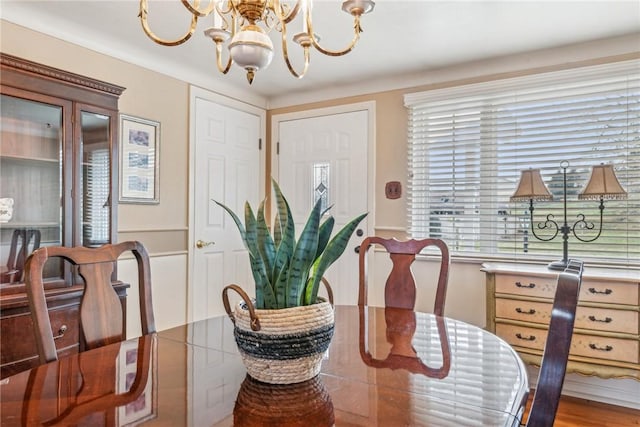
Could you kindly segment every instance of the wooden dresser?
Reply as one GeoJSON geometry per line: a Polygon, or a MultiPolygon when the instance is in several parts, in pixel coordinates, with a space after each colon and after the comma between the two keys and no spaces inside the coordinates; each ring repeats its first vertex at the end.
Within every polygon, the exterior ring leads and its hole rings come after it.
{"type": "MultiPolygon", "coordinates": [[[[592,268],[586,266],[584,271],[568,367],[568,372],[605,378],[633,378],[640,381],[640,270],[627,270],[592,268]]],[[[545,265],[497,263],[485,263],[481,269],[486,273],[487,295],[487,329],[501,337],[516,349],[526,363],[539,366],[546,338],[552,303],[554,297],[558,272],[548,270],[545,265]]]]}

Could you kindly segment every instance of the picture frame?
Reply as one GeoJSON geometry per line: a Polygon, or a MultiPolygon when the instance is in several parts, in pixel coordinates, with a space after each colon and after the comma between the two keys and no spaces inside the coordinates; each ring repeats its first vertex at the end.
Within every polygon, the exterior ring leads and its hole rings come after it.
{"type": "Polygon", "coordinates": [[[160,122],[124,114],[120,114],[120,124],[119,165],[120,169],[119,184],[119,203],[159,204],[159,155],[160,133],[160,122]]]}

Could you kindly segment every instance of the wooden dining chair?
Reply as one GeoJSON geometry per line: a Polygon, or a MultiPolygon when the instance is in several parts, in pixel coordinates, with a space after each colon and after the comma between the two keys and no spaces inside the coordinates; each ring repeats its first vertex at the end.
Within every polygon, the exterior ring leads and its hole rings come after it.
{"type": "Polygon", "coordinates": [[[364,239],[360,246],[359,253],[359,294],[358,305],[367,305],[368,280],[367,255],[370,248],[377,244],[383,246],[389,254],[393,264],[392,268],[385,285],[385,307],[403,308],[413,310],[416,302],[416,283],[411,267],[416,257],[424,248],[432,246],[437,247],[441,254],[440,267],[433,313],[439,316],[443,316],[446,294],[450,259],[448,247],[443,240],[431,238],[418,240],[399,241],[395,239],[387,239],[371,236],[364,239]]]}
{"type": "Polygon", "coordinates": [[[571,260],[565,271],[558,274],[557,287],[553,303],[551,316],[537,383],[526,426],[531,427],[549,427],[553,426],[558,407],[566,371],[571,343],[582,277],[583,265],[581,261],[571,260]]]}
{"type": "Polygon", "coordinates": [[[35,337],[41,364],[58,359],[45,296],[43,277],[43,268],[48,259],[54,257],[63,258],[78,268],[78,273],[84,281],[85,288],[80,307],[80,335],[84,338],[85,350],[124,340],[126,336],[125,314],[119,299],[112,285],[112,274],[117,260],[124,251],[131,251],[137,260],[141,323],[143,335],[155,332],[151,290],[151,278],[148,253],[142,244],[136,241],[128,241],[117,244],[108,244],[97,248],[75,247],[43,247],[35,251],[28,257],[25,267],[25,286],[34,325],[35,337]]]}

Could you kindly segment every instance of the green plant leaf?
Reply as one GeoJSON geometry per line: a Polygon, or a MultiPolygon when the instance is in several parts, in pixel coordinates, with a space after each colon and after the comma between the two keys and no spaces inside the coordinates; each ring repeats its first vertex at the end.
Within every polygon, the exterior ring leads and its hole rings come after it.
{"type": "Polygon", "coordinates": [[[250,265],[255,283],[256,303],[256,308],[265,308],[268,306],[275,306],[276,302],[274,293],[269,280],[265,266],[257,246],[257,239],[254,231],[255,227],[255,220],[251,220],[252,212],[249,204],[245,202],[245,219],[248,225],[249,233],[237,215],[229,208],[225,205],[215,200],[212,200],[217,204],[223,208],[233,219],[240,233],[243,243],[249,254],[250,265]],[[248,214],[250,220],[246,220],[248,214]]]}
{"type": "Polygon", "coordinates": [[[270,281],[273,285],[272,275],[275,258],[275,245],[268,228],[264,214],[264,207],[265,203],[263,200],[259,207],[256,220],[257,222],[257,238],[258,248],[265,264],[267,272],[270,276],[270,281]]]}
{"type": "Polygon", "coordinates": [[[276,248],[276,255],[272,275],[272,281],[278,305],[284,307],[286,306],[286,286],[288,278],[288,271],[296,244],[295,239],[295,225],[288,202],[282,193],[280,188],[276,182],[272,180],[274,190],[280,228],[282,232],[280,241],[276,248]]]}
{"type": "Polygon", "coordinates": [[[316,259],[311,268],[309,275],[310,279],[305,289],[304,304],[307,305],[315,303],[321,279],[328,267],[340,257],[344,251],[348,243],[350,238],[357,226],[367,215],[367,212],[358,216],[345,225],[331,240],[327,245],[325,250],[320,257],[316,259]]]}
{"type": "Polygon", "coordinates": [[[318,258],[322,253],[325,249],[328,242],[331,236],[335,222],[334,217],[328,217],[321,225],[319,230],[319,234],[317,250],[315,255],[314,260],[318,258]]]}
{"type": "Polygon", "coordinates": [[[276,303],[275,296],[267,278],[264,274],[264,270],[262,268],[263,261],[250,255],[250,265],[255,284],[256,302],[256,308],[261,309],[274,307],[276,303]]]}
{"type": "Polygon", "coordinates": [[[286,289],[289,267],[289,259],[286,263],[282,265],[281,269],[277,273],[277,279],[273,282],[275,291],[276,304],[273,308],[286,308],[286,289]]]}
{"type": "Polygon", "coordinates": [[[245,202],[245,224],[246,234],[245,239],[250,251],[250,256],[251,268],[255,279],[256,306],[259,308],[264,308],[275,304],[275,294],[270,279],[269,271],[265,261],[262,256],[262,252],[260,248],[258,233],[258,222],[249,203],[245,202]]]}
{"type": "Polygon", "coordinates": [[[273,228],[273,237],[274,243],[276,247],[279,246],[282,236],[282,225],[280,220],[280,216],[278,211],[276,211],[275,216],[275,218],[273,228]]]}
{"type": "Polygon", "coordinates": [[[221,207],[231,216],[235,223],[239,231],[242,240],[245,247],[250,253],[251,251],[247,243],[246,235],[246,231],[244,226],[239,218],[230,208],[223,204],[213,199],[212,200],[221,207]]]}
{"type": "Polygon", "coordinates": [[[315,259],[316,252],[318,245],[320,216],[321,214],[321,199],[318,199],[308,218],[304,228],[296,244],[290,264],[288,273],[286,294],[287,300],[287,307],[292,307],[302,305],[304,290],[309,273],[310,268],[315,259]]]}

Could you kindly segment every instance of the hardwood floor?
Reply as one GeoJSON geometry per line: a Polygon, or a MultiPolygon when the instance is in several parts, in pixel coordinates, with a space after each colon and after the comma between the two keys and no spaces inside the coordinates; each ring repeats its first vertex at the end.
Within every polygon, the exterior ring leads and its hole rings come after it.
{"type": "MultiPolygon", "coordinates": [[[[640,426],[640,410],[636,410],[624,407],[616,406],[567,396],[563,396],[561,400],[555,422],[553,427],[635,427],[640,426]]],[[[527,413],[529,409],[533,395],[533,390],[530,394],[526,409],[527,413]]]]}

